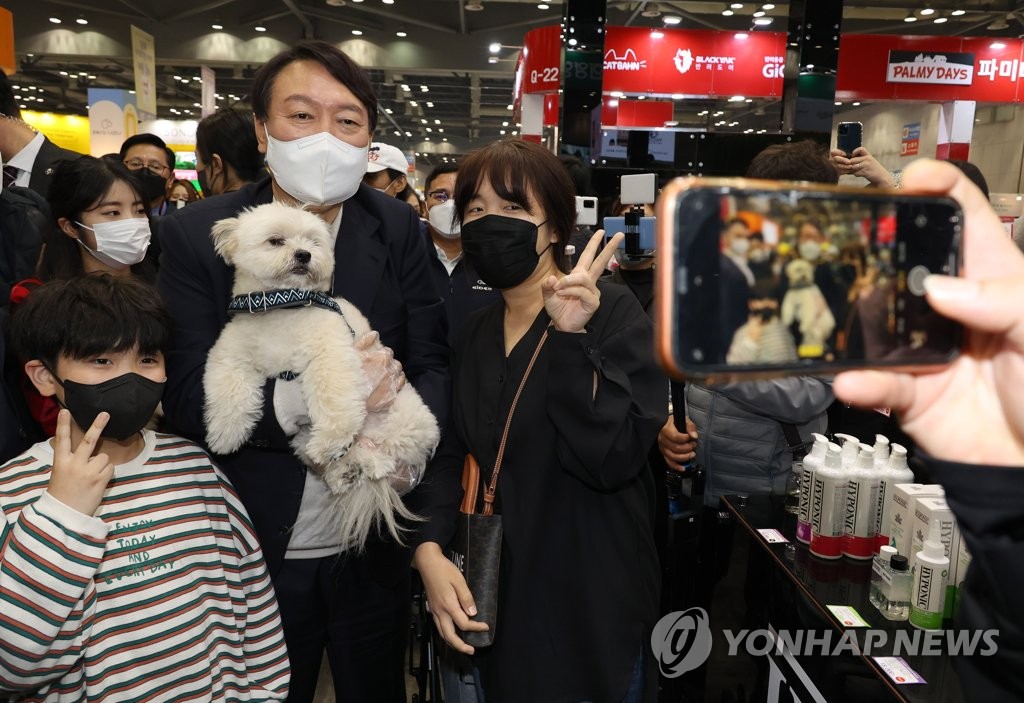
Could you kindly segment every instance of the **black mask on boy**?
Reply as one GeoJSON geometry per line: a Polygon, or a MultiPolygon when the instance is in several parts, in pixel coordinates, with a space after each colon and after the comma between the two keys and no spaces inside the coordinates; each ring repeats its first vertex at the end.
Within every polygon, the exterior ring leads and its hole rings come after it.
{"type": "Polygon", "coordinates": [[[119,441],[123,441],[142,430],[152,417],[162,397],[165,382],[156,382],[135,373],[127,373],[98,384],[83,384],[68,380],[61,381],[51,370],[53,376],[64,390],[64,405],[70,412],[76,424],[84,431],[88,430],[100,412],[109,412],[110,418],[100,436],[119,441]]]}

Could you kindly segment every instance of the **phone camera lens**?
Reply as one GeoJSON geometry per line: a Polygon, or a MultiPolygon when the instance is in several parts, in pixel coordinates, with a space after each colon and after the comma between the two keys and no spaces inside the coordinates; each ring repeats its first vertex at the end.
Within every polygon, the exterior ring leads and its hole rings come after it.
{"type": "Polygon", "coordinates": [[[918,228],[922,228],[926,227],[928,223],[928,219],[926,215],[920,214],[914,220],[915,224],[918,228]]]}
{"type": "Polygon", "coordinates": [[[839,133],[842,134],[846,134],[848,130],[847,126],[845,125],[840,125],[838,129],[839,133]]]}

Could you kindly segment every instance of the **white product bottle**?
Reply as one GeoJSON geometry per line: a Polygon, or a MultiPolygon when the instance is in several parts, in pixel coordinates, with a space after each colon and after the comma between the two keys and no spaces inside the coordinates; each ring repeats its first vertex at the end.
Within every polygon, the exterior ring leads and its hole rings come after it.
{"type": "Polygon", "coordinates": [[[859,453],[860,441],[855,437],[849,434],[837,433],[834,435],[838,443],[839,441],[842,448],[841,457],[841,461],[843,469],[848,470],[852,469],[859,453]]]}
{"type": "Polygon", "coordinates": [[[889,485],[887,467],[890,454],[890,440],[882,434],[876,434],[874,448],[875,452],[873,470],[878,482],[876,496],[874,532],[875,536],[874,553],[877,554],[883,543],[877,538],[881,531],[885,500],[889,499],[888,489],[889,485]]]}
{"type": "Polygon", "coordinates": [[[904,446],[893,442],[888,463],[885,472],[885,479],[884,486],[880,483],[880,494],[884,489],[884,494],[880,498],[882,509],[879,519],[876,540],[878,548],[889,543],[892,531],[892,487],[898,484],[914,482],[914,475],[908,464],[908,451],[904,446]]]}
{"type": "Polygon", "coordinates": [[[829,442],[825,457],[820,467],[816,469],[812,482],[811,505],[811,522],[812,530],[810,548],[811,554],[826,559],[839,559],[842,555],[843,528],[845,511],[847,475],[842,467],[840,446],[829,442]]]}
{"type": "Polygon", "coordinates": [[[803,461],[803,472],[801,476],[800,495],[797,517],[796,538],[801,542],[807,544],[811,541],[811,524],[810,520],[811,506],[811,493],[813,489],[813,477],[815,470],[821,466],[828,449],[828,440],[824,435],[817,433],[812,433],[814,442],[810,451],[803,461]]]}
{"type": "Polygon", "coordinates": [[[888,438],[881,434],[876,434],[874,447],[874,466],[877,471],[886,468],[890,454],[890,442],[888,438]]]}
{"type": "Polygon", "coordinates": [[[875,513],[877,505],[878,477],[874,470],[874,448],[865,444],[860,444],[858,457],[848,479],[845,516],[843,550],[845,556],[856,559],[872,559],[875,549],[875,513]]]}
{"type": "Polygon", "coordinates": [[[909,621],[911,625],[920,629],[941,629],[943,621],[947,577],[949,570],[949,560],[940,536],[940,520],[934,518],[929,524],[929,535],[922,549],[915,556],[912,571],[914,579],[911,600],[909,621]]]}

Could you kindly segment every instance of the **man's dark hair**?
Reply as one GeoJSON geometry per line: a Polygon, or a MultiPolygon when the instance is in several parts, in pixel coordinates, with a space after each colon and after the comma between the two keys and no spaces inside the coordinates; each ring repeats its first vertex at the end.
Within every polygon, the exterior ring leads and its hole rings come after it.
{"type": "Polygon", "coordinates": [[[559,159],[566,170],[573,184],[576,196],[596,196],[591,184],[591,174],[590,170],[578,156],[567,154],[561,154],[559,159]]]}
{"type": "Polygon", "coordinates": [[[0,70],[0,113],[9,117],[20,118],[20,109],[14,94],[12,85],[9,80],[4,71],[0,70]]]}
{"type": "Polygon", "coordinates": [[[263,121],[267,118],[274,82],[281,70],[291,63],[304,60],[317,62],[322,65],[329,74],[351,91],[367,110],[370,133],[375,130],[378,117],[377,99],[373,91],[372,85],[365,71],[349,57],[334,45],[324,41],[314,40],[302,41],[273,57],[262,66],[255,76],[251,92],[253,111],[257,119],[263,121]]]}
{"type": "Polygon", "coordinates": [[[434,168],[425,179],[424,184],[424,194],[428,194],[432,187],[434,181],[441,176],[450,173],[457,173],[459,169],[458,165],[454,163],[442,163],[434,168]]]}
{"type": "Polygon", "coordinates": [[[804,181],[837,185],[839,177],[838,171],[830,161],[825,147],[811,140],[805,140],[800,142],[772,145],[760,152],[751,162],[746,173],[746,177],[758,179],[804,181]]]}
{"type": "Polygon", "coordinates": [[[961,170],[982,192],[987,200],[989,197],[989,190],[987,182],[984,176],[978,167],[972,163],[964,160],[958,160],[950,159],[949,162],[961,170]]]}
{"type": "Polygon", "coordinates": [[[172,319],[155,288],[131,276],[114,276],[104,273],[95,273],[46,283],[33,290],[26,300],[15,309],[11,322],[11,340],[16,354],[23,361],[38,359],[53,370],[61,357],[80,360],[104,353],[128,351],[137,348],[143,354],[162,352],[169,347],[173,328],[172,319]]]}
{"type": "Polygon", "coordinates": [[[225,166],[230,166],[242,181],[253,182],[259,180],[267,174],[264,164],[264,156],[260,152],[254,129],[252,112],[235,108],[223,108],[199,121],[196,132],[196,153],[208,167],[213,155],[219,155],[225,166]]]}
{"type": "Polygon", "coordinates": [[[176,158],[173,151],[167,146],[163,139],[154,134],[148,133],[142,133],[131,136],[122,143],[119,154],[122,161],[125,159],[128,151],[131,147],[141,144],[151,145],[160,148],[165,152],[167,165],[170,171],[174,170],[176,158]]]}

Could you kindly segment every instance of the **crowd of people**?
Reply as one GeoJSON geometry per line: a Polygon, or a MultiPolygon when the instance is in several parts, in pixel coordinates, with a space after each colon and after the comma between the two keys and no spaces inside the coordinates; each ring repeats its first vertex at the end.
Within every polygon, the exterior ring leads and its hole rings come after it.
{"type": "MultiPolygon", "coordinates": [[[[0,200],[5,364],[0,475],[0,694],[43,700],[122,700],[138,697],[312,701],[325,655],[339,701],[406,701],[404,667],[413,569],[422,580],[433,621],[445,646],[446,693],[450,701],[654,701],[657,667],[647,647],[660,610],[658,475],[697,460],[709,471],[704,501],[713,510],[722,494],[780,493],[793,452],[787,424],[802,438],[822,429],[832,399],[893,408],[946,487],[976,561],[968,580],[963,617],[968,626],[1001,630],[999,656],[965,662],[961,676],[978,701],[1020,694],[1021,610],[1009,592],[1021,577],[1019,523],[1023,509],[1024,415],[1014,390],[1021,368],[1024,321],[1013,302],[1024,283],[1024,263],[981,193],[958,169],[928,161],[906,170],[903,188],[954,196],[965,208],[967,275],[925,279],[930,303],[968,328],[968,344],[953,365],[924,373],[849,372],[834,379],[798,377],[723,386],[686,385],[685,406],[669,418],[669,380],[655,364],[650,306],[652,257],[616,255],[622,236],[596,232],[570,257],[566,246],[579,235],[570,166],[536,143],[499,141],[427,176],[420,200],[400,149],[373,140],[378,104],[365,71],[330,43],[304,40],[265,63],[253,79],[252,114],[224,110],[199,123],[197,153],[202,194],[174,177],[174,153],[154,134],[129,137],[118,154],[95,158],[59,150],[18,119],[0,119],[4,182],[0,200]],[[420,517],[402,542],[376,533],[360,552],[342,549],[332,528],[326,481],[292,451],[313,414],[294,373],[264,380],[262,405],[247,443],[231,455],[204,452],[204,374],[207,355],[228,320],[233,274],[213,245],[215,223],[270,201],[305,208],[331,231],[335,271],[329,292],[362,310],[388,352],[358,349],[376,411],[390,404],[405,382],[417,390],[443,430],[442,442],[406,506],[420,517]],[[456,529],[466,454],[478,460],[483,487],[503,461],[494,508],[503,521],[498,623],[493,645],[474,649],[463,636],[485,629],[463,574],[444,552],[456,529]]],[[[740,217],[724,223],[721,275],[736,283],[729,355],[739,362],[826,354],[837,348],[850,305],[883,287],[858,253],[833,252],[825,224],[804,217],[786,252],[740,217]],[[848,264],[862,283],[833,295],[827,279],[848,264]],[[787,277],[793,262],[805,262],[802,280],[787,277]]],[[[875,166],[859,154],[826,156],[810,143],[770,147],[749,165],[748,177],[835,182],[838,174],[875,166]]]]}

